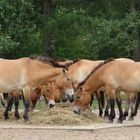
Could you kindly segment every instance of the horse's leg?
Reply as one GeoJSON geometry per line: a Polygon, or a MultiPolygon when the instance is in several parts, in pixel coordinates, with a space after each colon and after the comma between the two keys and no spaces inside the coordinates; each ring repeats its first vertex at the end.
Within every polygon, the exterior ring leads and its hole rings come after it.
{"type": "Polygon", "coordinates": [[[96,97],[98,102],[99,112],[99,116],[102,117],[103,111],[102,103],[100,102],[102,101],[101,98],[100,91],[97,91],[96,93],[96,97]]]}
{"type": "Polygon", "coordinates": [[[1,104],[5,109],[7,105],[5,100],[4,97],[3,93],[0,93],[0,96],[1,104]]]}
{"type": "Polygon", "coordinates": [[[26,123],[28,120],[29,122],[28,111],[29,113],[30,101],[31,90],[30,86],[26,86],[23,90],[23,100],[24,106],[25,108],[23,117],[26,123]]]}
{"type": "Polygon", "coordinates": [[[119,111],[119,117],[117,122],[120,123],[124,122],[123,121],[123,114],[122,105],[122,101],[120,95],[120,93],[116,93],[116,100],[119,111]]]}
{"type": "Polygon", "coordinates": [[[15,117],[17,120],[21,118],[20,117],[18,110],[19,104],[19,95],[18,97],[14,97],[15,110],[15,117]]]}
{"type": "Polygon", "coordinates": [[[9,115],[8,114],[9,108],[13,102],[13,95],[12,97],[11,95],[9,99],[5,110],[4,113],[5,120],[8,119],[9,119],[9,115]]]}
{"type": "MultiPolygon", "coordinates": [[[[9,102],[10,99],[13,98],[13,94],[12,93],[8,95],[8,97],[7,97],[7,102],[9,102]]],[[[11,101],[9,105],[8,111],[11,111],[12,110],[12,106],[13,106],[13,101],[12,102],[11,101]]],[[[8,103],[7,104],[8,104],[8,103]]]]}
{"type": "Polygon", "coordinates": [[[89,107],[90,111],[93,112],[92,105],[92,103],[94,99],[94,95],[91,95],[91,99],[89,107]]]}
{"type": "Polygon", "coordinates": [[[109,119],[109,123],[110,121],[112,124],[114,117],[115,119],[115,90],[111,87],[106,87],[106,89],[108,94],[110,106],[111,111],[110,109],[109,119]]]}
{"type": "Polygon", "coordinates": [[[104,113],[104,118],[108,118],[109,116],[109,105],[110,107],[109,102],[108,96],[106,100],[107,100],[107,102],[106,107],[104,113]]]}
{"type": "Polygon", "coordinates": [[[128,120],[134,120],[135,112],[134,114],[135,108],[136,98],[137,98],[136,94],[132,96],[134,97],[131,98],[131,114],[128,120]]]}
{"type": "Polygon", "coordinates": [[[36,105],[38,99],[37,99],[33,101],[31,99],[31,103],[30,110],[33,111],[36,105]]]}
{"type": "Polygon", "coordinates": [[[92,105],[92,103],[94,99],[94,95],[91,95],[90,108],[92,105]]]}
{"type": "Polygon", "coordinates": [[[127,94],[126,97],[126,102],[125,109],[124,113],[123,120],[126,120],[126,118],[128,115],[128,113],[130,105],[130,100],[129,96],[131,95],[127,94]]]}
{"type": "Polygon", "coordinates": [[[140,92],[138,92],[137,95],[136,103],[134,112],[134,116],[138,115],[137,114],[138,108],[139,108],[140,100],[140,92]]]}

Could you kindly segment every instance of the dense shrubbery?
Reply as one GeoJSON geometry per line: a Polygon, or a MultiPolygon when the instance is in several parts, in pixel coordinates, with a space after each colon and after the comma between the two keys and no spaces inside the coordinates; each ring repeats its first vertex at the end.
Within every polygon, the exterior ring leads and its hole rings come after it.
{"type": "MultiPolygon", "coordinates": [[[[44,54],[44,50],[42,46],[43,34],[46,25],[47,30],[50,34],[51,57],[63,57],[71,59],[81,58],[96,59],[104,59],[110,57],[132,57],[133,49],[139,45],[139,39],[138,32],[140,32],[140,20],[139,7],[132,11],[130,6],[133,0],[129,1],[124,1],[108,0],[108,2],[102,1],[80,0],[76,1],[72,0],[68,2],[69,1],[63,0],[53,0],[52,3],[53,10],[50,16],[46,18],[43,14],[43,10],[40,3],[40,0],[34,1],[26,0],[12,1],[6,0],[0,2],[0,57],[7,58],[16,58],[26,56],[33,54],[44,54]]],[[[136,4],[138,5],[138,0],[136,4]]]]}

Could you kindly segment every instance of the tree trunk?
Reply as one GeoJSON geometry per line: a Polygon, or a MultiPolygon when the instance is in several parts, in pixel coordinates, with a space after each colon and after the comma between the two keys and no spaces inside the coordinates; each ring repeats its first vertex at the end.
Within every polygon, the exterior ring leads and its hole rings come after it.
{"type": "Polygon", "coordinates": [[[52,48],[51,50],[51,42],[50,44],[51,39],[51,35],[48,30],[47,27],[48,18],[50,17],[52,10],[52,1],[50,0],[43,0],[43,7],[44,21],[44,25],[43,40],[43,45],[44,51],[46,56],[50,56],[52,48]]]}
{"type": "Polygon", "coordinates": [[[135,61],[140,61],[140,47],[138,47],[134,49],[133,54],[134,57],[133,57],[135,61]]]}
{"type": "Polygon", "coordinates": [[[134,48],[133,55],[134,60],[136,61],[140,61],[140,28],[137,29],[138,35],[137,34],[138,42],[138,47],[134,48]]]}
{"type": "MultiPolygon", "coordinates": [[[[137,29],[138,37],[138,47],[134,48],[133,53],[133,57],[135,61],[140,61],[140,29],[137,29]]],[[[130,4],[130,8],[131,12],[135,12],[137,10],[136,7],[136,2],[133,0],[131,0],[130,4]]]]}

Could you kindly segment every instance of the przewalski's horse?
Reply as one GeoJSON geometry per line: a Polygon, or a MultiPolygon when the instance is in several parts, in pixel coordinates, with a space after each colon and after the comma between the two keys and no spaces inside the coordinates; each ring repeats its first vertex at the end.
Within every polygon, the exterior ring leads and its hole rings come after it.
{"type": "Polygon", "coordinates": [[[24,117],[25,121],[28,121],[29,119],[28,114],[30,103],[30,96],[32,92],[32,90],[36,88],[47,81],[54,81],[56,77],[60,75],[65,78],[66,72],[67,71],[63,68],[58,68],[50,67],[49,65],[37,60],[33,60],[29,58],[19,58],[21,59],[12,60],[0,59],[0,76],[1,74],[0,81],[0,92],[6,93],[10,93],[14,91],[22,91],[23,93],[24,99],[23,97],[25,109],[23,117],[24,117]]]}
{"type": "MultiPolygon", "coordinates": [[[[71,77],[72,82],[75,89],[77,88],[78,84],[86,79],[89,74],[90,74],[92,70],[100,64],[104,62],[104,60],[93,61],[93,60],[82,59],[80,60],[73,61],[73,64],[69,66],[69,69],[67,75],[68,73],[69,77],[71,77]]],[[[104,95],[104,91],[101,89],[95,92],[96,93],[96,97],[98,101],[99,111],[99,116],[102,116],[103,112],[104,104],[104,99],[103,101],[104,95]]],[[[123,61],[128,61],[128,59],[126,59],[120,58],[122,59],[117,59],[123,61]]],[[[107,106],[105,112],[107,115],[108,110],[107,106]]],[[[91,106],[92,104],[93,96],[91,96],[92,98],[90,105],[91,106]]],[[[129,59],[129,61],[134,62],[134,61],[129,59]]]]}
{"type": "Polygon", "coordinates": [[[48,82],[44,84],[39,87],[40,88],[35,89],[31,95],[31,99],[32,103],[31,109],[34,109],[37,101],[42,95],[44,97],[45,101],[48,105],[50,108],[54,106],[56,101],[57,101],[58,97],[56,96],[60,96],[60,91],[56,85],[55,82],[48,82]]]}
{"type": "MultiPolygon", "coordinates": [[[[140,70],[140,63],[131,63],[122,61],[114,60],[111,61],[111,60],[103,63],[94,69],[85,81],[80,85],[76,95],[75,106],[74,112],[76,113],[80,113],[82,109],[85,109],[88,105],[91,99],[91,94],[95,91],[99,89],[101,87],[105,87],[105,89],[107,92],[111,109],[109,119],[112,123],[115,116],[115,111],[114,107],[115,103],[115,94],[120,93],[120,91],[124,91],[126,94],[129,93],[135,93],[139,91],[140,91],[140,81],[138,78],[140,75],[139,68],[140,70]]],[[[123,117],[122,112],[123,114],[121,104],[118,99],[118,101],[117,104],[120,112],[119,121],[122,122],[123,117]]]]}
{"type": "MultiPolygon", "coordinates": [[[[60,95],[60,91],[59,90],[56,86],[54,82],[48,82],[44,84],[34,90],[33,91],[31,94],[30,99],[31,97],[31,104],[30,109],[32,110],[34,109],[38,99],[42,96],[43,96],[46,102],[50,108],[54,106],[55,104],[55,98],[57,97],[55,97],[57,94],[60,95]]],[[[19,93],[17,92],[13,92],[10,96],[9,94],[10,98],[9,96],[8,106],[7,104],[4,114],[5,119],[9,119],[9,117],[8,112],[10,107],[11,107],[14,101],[15,107],[15,118],[17,119],[21,118],[19,116],[18,110],[19,102],[19,93]]]]}
{"type": "MultiPolygon", "coordinates": [[[[57,76],[55,80],[56,85],[59,89],[61,93],[61,96],[63,96],[63,99],[66,100],[70,100],[71,103],[74,99],[74,89],[72,83],[72,79],[71,81],[70,75],[69,77],[67,73],[65,76],[65,78],[61,76],[57,76]]],[[[37,60],[36,59],[48,64],[49,65],[53,67],[55,66],[56,67],[62,67],[67,68],[74,63],[73,61],[69,60],[64,61],[64,59],[62,62],[62,59],[57,60],[52,58],[49,58],[41,56],[36,56],[38,57],[32,57],[32,59],[33,59],[37,60]]]]}
{"type": "MultiPolygon", "coordinates": [[[[128,120],[134,120],[134,112],[135,104],[137,96],[137,94],[131,93],[124,94],[126,95],[126,101],[125,110],[123,116],[124,121],[126,118],[127,115],[128,117],[128,113],[130,105],[131,105],[131,114],[128,120]]],[[[119,59],[115,59],[117,60],[130,63],[134,63],[136,62],[130,59],[122,58],[117,58],[119,59]]],[[[109,111],[109,102],[107,98],[107,105],[106,105],[104,117],[108,117],[109,111]]],[[[122,102],[121,99],[121,95],[120,95],[121,94],[124,92],[122,92],[121,91],[119,95],[119,93],[118,92],[116,101],[122,102]]],[[[102,94],[106,93],[104,92],[99,92],[102,94]]],[[[99,93],[96,95],[100,96],[100,94],[99,93]]],[[[104,90],[102,87],[102,91],[104,90]]],[[[100,111],[102,109],[101,107],[100,111]]],[[[104,97],[103,95],[102,97],[104,97]]],[[[103,112],[102,110],[101,112],[103,112]]]]}
{"type": "MultiPolygon", "coordinates": [[[[71,80],[74,88],[76,89],[79,83],[83,81],[90,73],[93,69],[94,68],[101,63],[105,61],[102,60],[96,61],[84,59],[80,59],[82,60],[74,60],[72,65],[69,66],[68,73],[67,73],[71,80]]],[[[100,103],[101,97],[103,95],[102,93],[101,96],[97,96],[98,92],[96,92],[96,96],[99,104],[99,113],[100,117],[102,114],[102,108],[104,107],[104,103],[102,102],[101,101],[101,105],[100,103]]]]}

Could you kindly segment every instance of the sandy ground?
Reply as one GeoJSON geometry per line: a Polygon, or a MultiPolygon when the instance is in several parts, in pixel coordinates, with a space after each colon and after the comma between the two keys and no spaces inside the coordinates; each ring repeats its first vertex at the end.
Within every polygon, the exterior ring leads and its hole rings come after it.
{"type": "Polygon", "coordinates": [[[87,130],[89,131],[83,130],[48,130],[28,129],[0,129],[0,139],[3,140],[41,140],[140,140],[140,127],[122,127],[118,128],[111,128],[92,130],[87,130]]]}
{"type": "Polygon", "coordinates": [[[140,140],[140,110],[134,121],[126,121],[122,124],[117,124],[116,121],[118,120],[115,120],[113,124],[109,124],[105,122],[101,123],[94,124],[90,124],[85,126],[36,126],[25,124],[12,124],[5,122],[7,123],[2,122],[0,126],[0,140],[140,140]]]}

